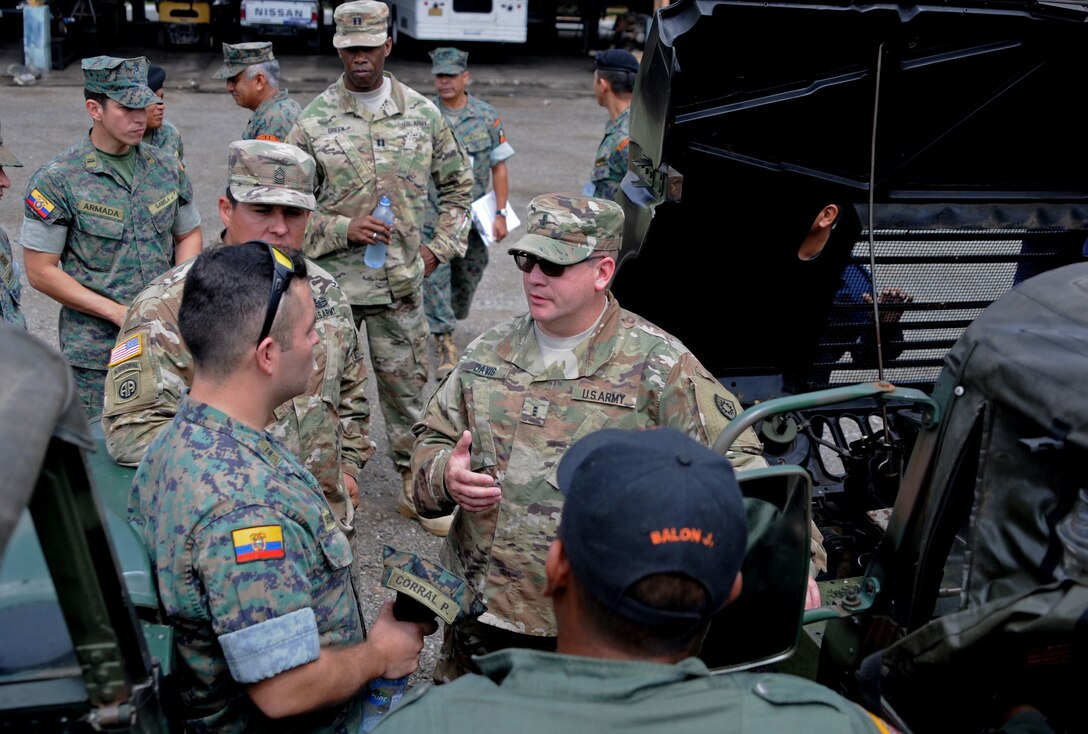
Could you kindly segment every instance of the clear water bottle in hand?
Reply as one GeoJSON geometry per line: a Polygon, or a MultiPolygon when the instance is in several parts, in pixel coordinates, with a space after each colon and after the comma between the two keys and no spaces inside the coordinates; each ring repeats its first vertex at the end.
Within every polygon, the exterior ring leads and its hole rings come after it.
{"type": "MultiPolygon", "coordinates": [[[[379,268],[384,266],[387,249],[387,243],[376,240],[367,245],[364,254],[364,263],[370,268],[379,268]]],[[[381,194],[378,206],[372,211],[372,216],[383,221],[392,230],[394,218],[390,200],[386,194],[381,194]]]]}
{"type": "Polygon", "coordinates": [[[369,734],[385,716],[393,706],[397,704],[407,688],[408,676],[398,679],[375,678],[369,683],[364,699],[361,725],[359,730],[360,734],[369,734]]]}

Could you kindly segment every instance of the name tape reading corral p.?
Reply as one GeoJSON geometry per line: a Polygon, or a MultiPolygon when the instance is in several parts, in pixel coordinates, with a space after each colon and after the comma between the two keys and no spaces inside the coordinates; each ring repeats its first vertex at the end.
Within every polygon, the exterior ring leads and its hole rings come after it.
{"type": "Polygon", "coordinates": [[[390,568],[390,577],[385,586],[398,592],[403,593],[423,604],[448,624],[452,624],[457,617],[460,607],[453,599],[447,596],[433,586],[412,575],[397,568],[390,568]]]}

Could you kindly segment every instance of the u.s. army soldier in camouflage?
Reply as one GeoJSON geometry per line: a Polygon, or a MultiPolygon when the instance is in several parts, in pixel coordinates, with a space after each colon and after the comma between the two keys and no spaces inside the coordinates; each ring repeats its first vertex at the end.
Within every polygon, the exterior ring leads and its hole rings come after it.
{"type": "MultiPolygon", "coordinates": [[[[19,308],[21,289],[19,276],[8,237],[4,229],[0,226],[0,320],[20,326],[26,327],[25,320],[19,308]]],[[[0,135],[0,198],[2,198],[5,190],[11,187],[10,180],[4,171],[4,167],[21,167],[22,165],[14,155],[4,147],[2,135],[0,135]]]]}
{"type": "Polygon", "coordinates": [[[71,365],[81,401],[91,418],[102,412],[104,379],[115,340],[129,303],[149,283],[171,267],[196,255],[203,245],[199,218],[188,177],[175,156],[141,142],[146,126],[145,108],[159,100],[146,84],[147,58],[122,59],[100,56],[83,60],[85,106],[93,122],[89,136],[36,171],[28,183],[20,241],[24,248],[24,260],[30,285],[62,304],[59,319],[60,348],[71,365]]]}
{"type": "Polygon", "coordinates": [[[630,52],[620,49],[613,49],[598,54],[595,59],[594,90],[597,102],[609,112],[610,119],[606,126],[604,135],[599,145],[591,176],[592,196],[617,200],[622,180],[628,170],[630,109],[633,87],[638,69],[638,61],[630,52]]]}
{"type": "Polygon", "coordinates": [[[436,627],[395,621],[388,602],[367,636],[352,576],[352,552],[323,498],[317,481],[276,437],[261,429],[275,409],[300,393],[312,371],[312,349],[319,339],[314,329],[315,308],[302,253],[278,250],[262,242],[211,249],[196,259],[188,273],[179,315],[180,335],[191,348],[195,363],[192,387],[179,406],[176,418],[154,439],[136,473],[129,502],[129,521],[141,536],[154,567],[161,605],[176,632],[175,645],[185,674],[180,693],[186,731],[248,732],[308,731],[354,734],[360,725],[360,692],[371,678],[408,676],[417,666],[424,635],[436,627]]]}
{"type": "MultiPolygon", "coordinates": [[[[384,72],[384,64],[393,44],[387,33],[388,7],[379,1],[365,0],[341,4],[334,13],[337,30],[333,40],[344,66],[344,74],[305,109],[287,139],[314,156],[318,165],[316,184],[317,209],[307,229],[304,251],[335,277],[350,299],[357,323],[364,322],[382,411],[385,417],[391,457],[404,482],[398,509],[406,515],[415,516],[410,499],[411,427],[421,415],[427,372],[425,361],[427,332],[422,305],[422,278],[439,263],[464,253],[472,179],[459,145],[434,104],[384,72]],[[423,245],[422,230],[427,214],[428,185],[436,186],[440,210],[433,240],[423,245]],[[364,247],[375,242],[388,244],[384,266],[370,269],[363,261],[364,247]],[[382,194],[389,195],[395,219],[392,229],[371,214],[382,194]]],[[[426,521],[423,527],[436,534],[445,534],[446,522],[426,521]]]]}
{"type": "MultiPolygon", "coordinates": [[[[554,645],[555,622],[544,594],[544,555],[555,534],[563,499],[556,486],[556,467],[569,446],[583,436],[607,426],[632,430],[668,425],[709,446],[737,411],[738,402],[677,339],[620,306],[607,288],[615,271],[623,224],[622,208],[610,201],[560,194],[537,196],[528,207],[525,236],[509,249],[522,272],[529,313],[488,330],[471,344],[457,366],[433,396],[419,425],[413,456],[415,500],[421,516],[456,510],[441,562],[474,586],[488,608],[478,621],[447,628],[435,681],[447,681],[473,667],[469,656],[507,647],[547,648],[554,645]]],[[[730,449],[729,457],[735,466],[764,466],[760,443],[750,429],[730,449]]]]}
{"type": "Polygon", "coordinates": [[[280,64],[274,55],[271,42],[247,42],[236,44],[222,44],[223,63],[213,76],[218,79],[226,79],[226,88],[238,105],[254,112],[243,133],[241,138],[283,142],[301,112],[301,105],[288,97],[288,91],[280,88],[280,64]]]}
{"type": "MultiPolygon", "coordinates": [[[[336,518],[346,532],[352,532],[358,474],[375,449],[369,437],[369,407],[365,393],[368,375],[348,302],[336,282],[322,269],[308,262],[307,270],[315,308],[318,343],[314,351],[313,368],[304,393],[277,407],[266,430],[288,448],[317,479],[336,518]]],[[[137,340],[128,357],[110,367],[102,423],[109,454],[121,464],[137,465],[154,436],[172,420],[193,377],[193,359],[178,327],[178,312],[191,260],[162,275],[137,296],[128,312],[118,340],[118,345],[137,340]]],[[[221,240],[230,246],[257,239],[287,250],[299,250],[305,226],[314,205],[313,189],[314,161],[308,154],[288,144],[259,141],[236,141],[229,146],[227,193],[220,198],[220,212],[224,227],[221,240]]]]}
{"type": "MultiPolygon", "coordinates": [[[[489,239],[500,242],[507,235],[506,214],[509,180],[506,162],[516,152],[506,140],[501,118],[491,105],[469,94],[465,89],[470,77],[467,67],[468,53],[455,48],[443,47],[430,52],[437,94],[432,101],[443,114],[469,159],[473,175],[472,201],[485,195],[492,179],[497,212],[489,239]]],[[[465,254],[439,266],[424,280],[424,305],[430,331],[435,337],[439,354],[438,377],[444,377],[457,361],[457,349],[453,334],[457,321],[467,318],[473,297],[488,262],[488,248],[475,225],[470,230],[465,254]]],[[[432,215],[437,216],[437,197],[431,189],[432,215]]]]}

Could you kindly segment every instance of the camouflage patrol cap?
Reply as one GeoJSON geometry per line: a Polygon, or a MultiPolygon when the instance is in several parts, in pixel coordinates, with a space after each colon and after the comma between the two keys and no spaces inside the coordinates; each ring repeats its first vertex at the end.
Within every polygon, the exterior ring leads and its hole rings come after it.
{"type": "Polygon", "coordinates": [[[145,56],[125,59],[106,56],[88,57],[82,60],[82,69],[84,77],[84,88],[89,91],[103,94],[129,109],[142,109],[160,101],[147,84],[147,77],[149,62],[145,56]]]}
{"type": "Polygon", "coordinates": [[[21,167],[22,165],[14,155],[4,147],[3,142],[2,133],[0,133],[0,167],[21,167]]]}
{"type": "Polygon", "coordinates": [[[333,44],[336,49],[354,47],[375,47],[384,44],[387,38],[389,9],[385,3],[374,0],[360,0],[342,4],[335,10],[334,17],[336,32],[333,39],[333,44]]]}
{"type": "Polygon", "coordinates": [[[432,62],[431,74],[436,75],[457,75],[467,70],[468,53],[459,49],[451,47],[441,47],[428,52],[432,62]]]}
{"type": "Polygon", "coordinates": [[[244,71],[249,66],[275,60],[271,42],[247,42],[235,44],[222,43],[223,64],[212,76],[217,79],[229,79],[244,71]]]}
{"type": "Polygon", "coordinates": [[[250,204],[269,204],[295,207],[312,211],[316,208],[313,186],[316,164],[311,156],[294,145],[263,140],[243,140],[230,143],[228,159],[228,187],[237,201],[250,204]]]}
{"type": "Polygon", "coordinates": [[[616,203],[609,200],[587,197],[582,195],[553,193],[537,196],[529,203],[525,224],[526,234],[514,245],[508,249],[508,253],[524,252],[533,254],[544,260],[564,265],[581,262],[597,252],[619,251],[623,227],[623,209],[616,203]]]}

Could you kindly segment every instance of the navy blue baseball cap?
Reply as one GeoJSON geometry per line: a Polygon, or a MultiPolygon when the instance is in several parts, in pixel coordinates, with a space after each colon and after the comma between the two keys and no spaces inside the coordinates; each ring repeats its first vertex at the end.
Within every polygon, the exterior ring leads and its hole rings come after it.
{"type": "Polygon", "coordinates": [[[604,429],[580,439],[565,454],[558,468],[558,484],[565,498],[558,534],[577,580],[598,602],[628,619],[646,625],[676,628],[698,626],[727,604],[747,548],[747,515],[731,463],[724,457],[672,428],[633,431],[604,429]],[[688,610],[667,610],[648,606],[627,595],[631,586],[647,576],[660,573],[686,575],[703,586],[710,602],[704,607],[688,610]]]}
{"type": "Polygon", "coordinates": [[[634,73],[638,73],[639,63],[635,56],[628,51],[621,49],[612,49],[598,53],[595,57],[595,68],[601,70],[618,71],[622,71],[634,73]]]}
{"type": "Polygon", "coordinates": [[[148,86],[151,90],[156,92],[164,87],[166,76],[166,70],[160,66],[152,64],[148,69],[148,86]]]}

